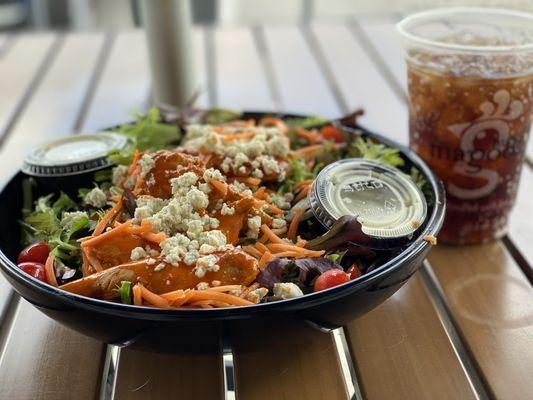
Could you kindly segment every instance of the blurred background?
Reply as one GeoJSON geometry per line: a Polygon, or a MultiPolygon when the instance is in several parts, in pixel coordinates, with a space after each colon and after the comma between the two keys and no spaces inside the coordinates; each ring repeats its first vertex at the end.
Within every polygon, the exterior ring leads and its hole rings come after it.
{"type": "MultiPolygon", "coordinates": [[[[263,22],[273,23],[278,22],[303,22],[313,19],[339,19],[354,15],[382,13],[390,13],[403,14],[418,10],[444,6],[463,5],[501,7],[533,11],[533,0],[182,0],[191,2],[195,23],[215,23],[225,25],[242,25],[263,22]]],[[[140,25],[142,18],[139,0],[0,0],[0,30],[35,30],[54,29],[85,30],[124,29],[140,25]]]]}

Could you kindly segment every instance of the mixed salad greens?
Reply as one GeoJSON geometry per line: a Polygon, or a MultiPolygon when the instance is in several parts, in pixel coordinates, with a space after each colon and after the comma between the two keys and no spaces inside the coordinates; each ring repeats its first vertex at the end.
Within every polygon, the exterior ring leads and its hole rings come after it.
{"type": "MultiPolygon", "coordinates": [[[[40,280],[78,294],[130,304],[158,307],[191,308],[211,308],[247,305],[296,297],[343,283],[367,273],[402,249],[379,251],[365,246],[366,238],[356,217],[346,216],[339,219],[329,231],[325,230],[310,212],[307,195],[316,176],[323,167],[341,158],[365,158],[397,168],[403,168],[405,163],[398,149],[388,147],[360,134],[319,117],[246,119],[241,113],[226,110],[164,109],[153,108],[145,116],[137,115],[134,123],[123,125],[113,130],[128,139],[128,148],[110,152],[109,159],[116,166],[94,173],[93,187],[79,189],[77,199],[62,193],[53,193],[34,199],[35,179],[27,178],[23,185],[24,200],[22,224],[24,249],[18,259],[20,268],[40,280]]],[[[429,193],[424,176],[412,167],[409,175],[424,192],[429,193]]]]}

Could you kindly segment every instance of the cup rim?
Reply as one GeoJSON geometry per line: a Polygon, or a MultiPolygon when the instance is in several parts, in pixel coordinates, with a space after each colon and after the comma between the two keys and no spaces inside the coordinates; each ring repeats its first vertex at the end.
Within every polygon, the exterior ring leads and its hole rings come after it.
{"type": "Polygon", "coordinates": [[[488,53],[503,54],[513,52],[524,52],[533,51],[533,41],[530,43],[511,45],[493,45],[487,46],[447,43],[436,40],[424,38],[411,33],[407,29],[409,25],[418,20],[422,20],[428,17],[433,17],[441,15],[453,15],[455,13],[480,14],[486,14],[506,16],[529,19],[533,25],[533,13],[523,11],[500,8],[470,7],[446,7],[415,13],[404,18],[400,22],[396,24],[396,30],[402,37],[417,44],[424,45],[430,47],[457,52],[480,53],[488,53]]]}

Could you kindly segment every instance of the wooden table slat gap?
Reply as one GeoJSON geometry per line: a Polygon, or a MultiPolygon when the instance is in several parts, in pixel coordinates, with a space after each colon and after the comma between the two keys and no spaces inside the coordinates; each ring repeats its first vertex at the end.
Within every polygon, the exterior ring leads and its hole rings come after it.
{"type": "Polygon", "coordinates": [[[267,47],[264,30],[261,26],[252,26],[251,30],[254,43],[261,61],[262,68],[269,87],[276,112],[282,110],[282,101],[279,87],[275,77],[275,73],[270,53],[267,47]]]}
{"type": "Polygon", "coordinates": [[[330,67],[314,33],[312,29],[311,30],[308,24],[301,27],[303,36],[305,38],[306,42],[322,73],[325,78],[327,83],[340,111],[345,114],[351,111],[345,98],[344,98],[335,78],[333,72],[330,67]]]}
{"type": "Polygon", "coordinates": [[[362,400],[363,397],[361,391],[360,379],[348,342],[347,338],[346,327],[342,327],[332,331],[344,377],[345,383],[348,393],[350,399],[362,400]]]}
{"type": "Polygon", "coordinates": [[[4,36],[0,45],[0,60],[1,60],[8,55],[13,46],[16,41],[17,35],[12,34],[8,34],[4,36]]]}
{"type": "Polygon", "coordinates": [[[508,235],[507,235],[501,240],[504,245],[524,274],[527,279],[528,279],[529,283],[533,286],[533,265],[530,264],[523,253],[517,248],[516,244],[512,241],[508,235]]]}
{"type": "Polygon", "coordinates": [[[0,148],[4,144],[25,108],[42,81],[53,62],[55,57],[58,53],[63,43],[63,36],[57,35],[47,51],[42,61],[34,75],[27,85],[26,89],[17,104],[4,128],[0,134],[0,148]]]}
{"type": "Polygon", "coordinates": [[[204,51],[205,57],[207,81],[208,104],[210,108],[214,108],[218,103],[217,77],[216,64],[216,50],[215,46],[214,29],[211,25],[204,28],[204,51]]]}
{"type": "MultiPolygon", "coordinates": [[[[515,260],[531,283],[533,280],[533,225],[530,221],[533,221],[533,169],[528,164],[524,164],[522,170],[517,194],[513,210],[511,211],[507,236],[503,241],[515,260]]],[[[533,142],[532,137],[529,142],[533,142]]]]}
{"type": "Polygon", "coordinates": [[[120,356],[121,348],[113,345],[107,345],[105,348],[105,355],[103,358],[103,364],[101,370],[102,371],[99,386],[100,390],[99,392],[101,400],[111,400],[115,398],[118,370],[120,366],[120,356]]]}
{"type": "Polygon", "coordinates": [[[430,252],[429,259],[433,271],[442,289],[443,297],[453,319],[477,365],[488,392],[499,398],[527,398],[533,387],[529,372],[533,367],[533,292],[530,284],[501,241],[484,245],[455,247],[439,246],[430,252]]]}
{"type": "Polygon", "coordinates": [[[383,77],[379,69],[368,57],[364,48],[345,25],[333,24],[323,25],[313,24],[312,29],[317,39],[319,45],[334,76],[332,77],[335,81],[347,104],[350,111],[362,108],[364,112],[360,119],[360,123],[371,130],[382,134],[403,144],[407,143],[407,107],[396,95],[383,77]]]}
{"type": "MultiPolygon", "coordinates": [[[[38,310],[22,299],[17,305],[10,332],[5,338],[6,344],[0,363],[0,398],[51,398],[66,399],[72,394],[69,385],[74,384],[80,391],[79,398],[94,398],[99,379],[100,360],[102,345],[93,339],[89,339],[60,325],[41,314],[38,310]],[[59,364],[60,357],[62,368],[50,368],[50,364],[59,364]],[[29,335],[33,335],[30,341],[25,339],[29,335]],[[76,368],[83,362],[83,369],[76,368]],[[28,375],[34,379],[27,380],[28,375]]],[[[89,76],[95,64],[94,57],[101,43],[101,34],[74,34],[62,37],[61,45],[31,97],[23,114],[17,122],[2,151],[1,165],[5,171],[20,164],[19,160],[27,146],[28,135],[32,134],[31,139],[40,142],[56,135],[65,136],[70,130],[70,121],[76,119],[76,112],[83,99],[85,77],[89,76]]]]}
{"type": "Polygon", "coordinates": [[[2,359],[5,351],[5,347],[8,341],[9,336],[11,331],[13,327],[13,323],[18,306],[18,305],[21,300],[20,296],[12,290],[10,288],[10,293],[5,304],[0,317],[0,365],[2,365],[2,359]]]}
{"type": "Polygon", "coordinates": [[[352,18],[348,22],[347,26],[352,34],[361,45],[369,57],[380,71],[382,75],[390,86],[393,92],[401,99],[407,103],[407,97],[404,90],[395,78],[393,73],[388,64],[383,60],[378,51],[366,33],[361,27],[357,20],[352,18]]]}
{"type": "Polygon", "coordinates": [[[72,130],[76,134],[80,132],[84,124],[98,87],[111,53],[117,34],[114,32],[108,32],[105,36],[104,40],[97,58],[96,64],[92,74],[82,103],[72,130]]]}
{"type": "Polygon", "coordinates": [[[494,397],[488,385],[474,356],[471,352],[463,335],[457,323],[446,302],[446,298],[438,280],[433,271],[430,262],[425,260],[420,272],[421,277],[424,282],[428,294],[435,308],[456,355],[464,370],[470,384],[479,399],[486,399],[494,397]]]}

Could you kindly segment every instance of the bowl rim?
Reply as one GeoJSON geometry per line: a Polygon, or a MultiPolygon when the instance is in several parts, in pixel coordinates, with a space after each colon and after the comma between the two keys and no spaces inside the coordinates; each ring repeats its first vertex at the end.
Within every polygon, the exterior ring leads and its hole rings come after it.
{"type": "MultiPolygon", "coordinates": [[[[74,303],[81,308],[107,314],[128,316],[148,320],[172,320],[177,317],[189,320],[212,320],[230,318],[247,318],[258,312],[298,311],[307,309],[316,305],[328,303],[363,289],[393,273],[404,264],[420,255],[432,245],[423,239],[428,235],[436,235],[442,226],[445,210],[445,193],[443,183],[419,156],[406,146],[366,129],[362,126],[358,125],[364,135],[374,138],[389,146],[398,148],[403,155],[419,168],[427,178],[435,198],[435,204],[425,227],[408,247],[394,257],[370,272],[340,285],[322,291],[310,293],[300,297],[272,302],[243,306],[207,309],[163,309],[152,307],[130,305],[92,298],[75,294],[47,284],[25,273],[0,250],[0,268],[13,279],[46,296],[51,296],[64,303],[74,303]]],[[[305,115],[248,111],[244,114],[288,116],[301,117],[305,115]]],[[[0,192],[4,191],[7,186],[23,172],[19,169],[11,178],[2,184],[0,192]]]]}

